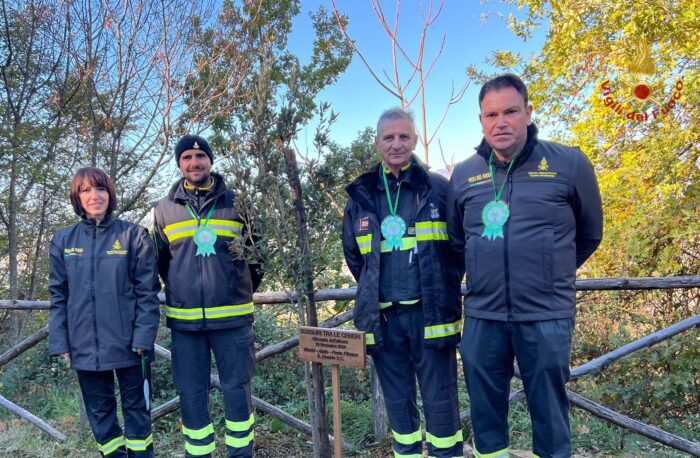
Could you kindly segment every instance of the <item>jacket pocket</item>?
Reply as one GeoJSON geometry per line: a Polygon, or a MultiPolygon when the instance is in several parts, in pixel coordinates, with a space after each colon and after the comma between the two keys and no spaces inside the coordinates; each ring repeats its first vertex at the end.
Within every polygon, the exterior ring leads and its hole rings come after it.
{"type": "Polygon", "coordinates": [[[235,339],[236,350],[235,363],[237,380],[239,384],[244,384],[250,381],[255,371],[255,350],[254,346],[255,336],[252,326],[247,326],[241,329],[241,335],[235,339]]]}
{"type": "Polygon", "coordinates": [[[520,313],[540,313],[549,309],[552,302],[553,286],[553,243],[554,231],[552,227],[545,227],[532,242],[524,246],[512,245],[510,262],[511,282],[511,291],[513,303],[518,307],[520,313]]]}
{"type": "Polygon", "coordinates": [[[467,241],[466,246],[465,257],[466,279],[467,286],[470,290],[475,292],[477,291],[475,287],[480,283],[477,279],[478,278],[476,245],[474,236],[470,236],[467,241]]]}
{"type": "Polygon", "coordinates": [[[545,292],[546,293],[551,295],[553,291],[553,251],[554,245],[553,240],[554,232],[553,228],[549,227],[543,231],[542,258],[542,286],[545,292]]]}

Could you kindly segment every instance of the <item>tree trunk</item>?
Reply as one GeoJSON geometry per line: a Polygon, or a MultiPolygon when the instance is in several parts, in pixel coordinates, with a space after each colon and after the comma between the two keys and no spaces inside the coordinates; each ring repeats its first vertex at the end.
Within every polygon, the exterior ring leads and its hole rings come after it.
{"type": "MultiPolygon", "coordinates": [[[[10,178],[8,212],[8,245],[10,285],[10,300],[18,300],[18,245],[17,222],[18,203],[17,205],[18,158],[15,152],[17,146],[12,144],[13,156],[10,169],[10,178]]],[[[10,321],[11,331],[17,339],[20,336],[18,322],[16,313],[12,313],[10,321]]]]}
{"type": "Polygon", "coordinates": [[[26,296],[26,300],[34,300],[36,289],[40,279],[39,277],[41,271],[40,264],[44,251],[42,247],[47,225],[47,209],[49,201],[49,197],[45,187],[44,186],[39,229],[36,240],[34,254],[32,262],[30,281],[30,286],[26,296]]]}
{"type": "MultiPolygon", "coordinates": [[[[306,300],[306,323],[310,326],[318,326],[318,321],[315,302],[313,280],[313,269],[309,243],[307,221],[304,208],[302,191],[298,167],[294,151],[288,147],[283,149],[295,213],[295,218],[298,235],[297,240],[300,256],[301,280],[300,285],[302,294],[306,300]]],[[[323,458],[331,456],[331,448],[328,433],[326,413],[324,381],[322,364],[312,362],[310,373],[312,399],[309,399],[314,458],[323,458]]]]}

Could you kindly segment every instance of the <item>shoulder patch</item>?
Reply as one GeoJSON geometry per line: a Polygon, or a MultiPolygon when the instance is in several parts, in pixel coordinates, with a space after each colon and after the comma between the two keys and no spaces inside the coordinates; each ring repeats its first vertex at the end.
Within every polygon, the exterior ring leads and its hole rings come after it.
{"type": "Polygon", "coordinates": [[[369,230],[369,218],[367,217],[361,217],[359,221],[359,226],[358,230],[361,231],[365,231],[369,230]]]}

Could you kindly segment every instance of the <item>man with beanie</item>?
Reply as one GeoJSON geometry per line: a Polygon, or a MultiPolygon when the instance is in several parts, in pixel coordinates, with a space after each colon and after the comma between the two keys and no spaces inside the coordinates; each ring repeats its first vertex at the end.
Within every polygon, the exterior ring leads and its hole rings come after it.
{"type": "Polygon", "coordinates": [[[419,384],[426,422],[425,435],[429,456],[442,458],[463,457],[462,434],[458,408],[456,348],[461,332],[461,304],[459,262],[450,249],[446,228],[446,198],[448,181],[443,177],[427,170],[413,153],[417,140],[414,120],[410,112],[398,108],[385,111],[378,119],[375,145],[383,161],[356,179],[346,190],[350,197],[344,215],[343,246],[347,265],[358,283],[354,321],[357,328],[366,332],[367,349],[372,358],[383,392],[393,438],[394,457],[423,457],[423,446],[419,412],[416,400],[416,378],[419,384]]]}
{"type": "Polygon", "coordinates": [[[215,432],[208,410],[208,397],[210,382],[211,352],[215,358],[224,396],[226,424],[225,442],[229,457],[253,457],[254,418],[252,409],[250,383],[255,368],[252,295],[262,279],[258,266],[250,265],[230,252],[228,243],[237,238],[251,239],[247,229],[235,206],[235,194],[227,188],[221,175],[211,172],[213,153],[206,139],[196,135],[184,135],[175,146],[175,159],[183,176],[157,205],[154,211],[154,237],[157,249],[159,272],[165,284],[166,302],[165,313],[172,336],[171,348],[173,377],[180,399],[186,457],[210,457],[215,448],[215,432]]]}

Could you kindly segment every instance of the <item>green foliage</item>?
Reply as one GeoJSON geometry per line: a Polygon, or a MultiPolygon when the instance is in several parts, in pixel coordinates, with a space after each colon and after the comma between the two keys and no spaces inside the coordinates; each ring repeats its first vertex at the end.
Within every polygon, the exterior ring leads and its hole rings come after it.
{"type": "MultiPolygon", "coordinates": [[[[370,443],[374,441],[373,434],[372,410],[369,401],[361,402],[353,402],[341,401],[341,414],[343,437],[344,441],[349,442],[356,449],[363,449],[370,443]]],[[[329,418],[332,418],[332,410],[329,409],[329,418]]]]}
{"type": "MultiPolygon", "coordinates": [[[[571,0],[554,1],[520,0],[510,2],[525,10],[525,19],[521,22],[511,15],[509,23],[515,34],[527,40],[536,25],[547,24],[547,39],[540,54],[527,61],[506,52],[497,52],[492,62],[505,70],[518,69],[527,81],[537,123],[557,140],[582,147],[596,167],[604,206],[604,239],[600,248],[581,270],[581,276],[626,277],[696,275],[700,267],[700,223],[698,218],[700,113],[697,109],[700,93],[694,89],[700,79],[700,50],[694,45],[700,37],[700,11],[693,0],[670,2],[659,0],[647,1],[642,9],[635,1],[571,0]],[[649,86],[653,99],[632,98],[623,103],[622,115],[610,109],[610,101],[622,102],[638,84],[649,86]],[[627,112],[647,113],[648,120],[627,119],[627,112]],[[666,115],[658,115],[674,96],[678,97],[666,115]]],[[[672,420],[681,425],[689,418],[697,419],[700,387],[695,368],[700,364],[700,342],[691,330],[653,348],[613,364],[600,373],[576,382],[576,389],[607,406],[653,425],[672,420]]],[[[574,364],[579,364],[656,330],[698,313],[698,290],[679,290],[655,293],[622,292],[580,295],[573,354],[574,364]]]]}
{"type": "MultiPolygon", "coordinates": [[[[252,382],[253,393],[257,396],[281,407],[293,415],[303,415],[306,405],[306,390],[301,362],[298,358],[295,349],[268,358],[257,364],[255,377],[252,382]]],[[[270,307],[263,307],[256,310],[255,330],[256,334],[256,349],[259,345],[262,348],[290,337],[298,333],[296,325],[288,317],[276,315],[270,307]]]]}
{"type": "Polygon", "coordinates": [[[603,404],[607,406],[615,406],[615,410],[634,418],[642,417],[656,423],[662,419],[673,419],[682,424],[684,418],[700,416],[700,383],[694,369],[700,361],[700,355],[697,344],[697,338],[691,335],[681,334],[644,352],[618,362],[591,378],[576,382],[581,389],[588,391],[603,404]]]}

